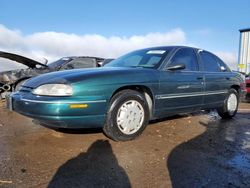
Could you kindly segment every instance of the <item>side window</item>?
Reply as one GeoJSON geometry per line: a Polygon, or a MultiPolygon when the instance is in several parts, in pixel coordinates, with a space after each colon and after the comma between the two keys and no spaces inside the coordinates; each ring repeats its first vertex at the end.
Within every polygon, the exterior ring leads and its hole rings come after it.
{"type": "Polygon", "coordinates": [[[178,50],[170,61],[170,62],[169,66],[173,66],[179,64],[184,64],[186,68],[183,70],[192,71],[198,71],[198,64],[196,55],[193,49],[187,48],[183,48],[179,50],[178,50]]]}
{"type": "Polygon", "coordinates": [[[221,68],[221,71],[227,72],[231,71],[229,67],[219,58],[216,56],[215,57],[221,68]]]}
{"type": "Polygon", "coordinates": [[[156,65],[161,59],[161,57],[159,56],[151,56],[148,60],[146,64],[149,66],[153,66],[152,67],[156,65]]]}
{"type": "Polygon", "coordinates": [[[77,58],[75,59],[74,59],[68,63],[62,68],[65,69],[73,69],[88,68],[96,67],[96,63],[95,59],[89,58],[77,58]]]}
{"type": "Polygon", "coordinates": [[[207,51],[203,51],[199,53],[202,61],[204,65],[204,71],[213,72],[221,72],[221,68],[220,65],[217,60],[215,56],[210,53],[206,52],[207,51]]]}

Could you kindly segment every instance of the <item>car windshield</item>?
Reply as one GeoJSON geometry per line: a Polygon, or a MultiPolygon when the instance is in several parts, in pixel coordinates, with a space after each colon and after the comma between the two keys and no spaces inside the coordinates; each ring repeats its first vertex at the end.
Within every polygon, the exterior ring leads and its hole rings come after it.
{"type": "Polygon", "coordinates": [[[170,48],[165,48],[163,49],[145,49],[132,52],[120,57],[120,58],[114,60],[109,63],[110,64],[105,65],[105,67],[136,67],[151,68],[155,68],[159,66],[162,61],[170,51],[170,48]]]}
{"type": "Polygon", "coordinates": [[[52,69],[61,67],[64,63],[72,59],[69,58],[62,58],[58,60],[50,63],[48,65],[51,69],[52,67],[52,69]]]}

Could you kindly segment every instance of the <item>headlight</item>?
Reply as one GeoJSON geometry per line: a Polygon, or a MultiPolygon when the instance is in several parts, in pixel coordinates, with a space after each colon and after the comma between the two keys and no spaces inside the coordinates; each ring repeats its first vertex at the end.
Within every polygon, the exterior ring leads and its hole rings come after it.
{"type": "Polygon", "coordinates": [[[73,90],[71,86],[70,85],[62,84],[44,84],[46,85],[42,85],[35,89],[34,89],[32,93],[36,95],[53,96],[71,96],[73,94],[73,90]]]}

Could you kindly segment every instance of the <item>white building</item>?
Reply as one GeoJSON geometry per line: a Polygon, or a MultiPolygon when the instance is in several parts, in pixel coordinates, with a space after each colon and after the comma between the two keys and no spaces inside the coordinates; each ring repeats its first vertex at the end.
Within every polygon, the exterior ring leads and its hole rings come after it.
{"type": "Polygon", "coordinates": [[[250,72],[250,28],[246,28],[248,29],[243,29],[239,30],[240,32],[240,40],[239,49],[238,66],[238,70],[241,72],[245,72],[243,73],[249,74],[250,72]]]}

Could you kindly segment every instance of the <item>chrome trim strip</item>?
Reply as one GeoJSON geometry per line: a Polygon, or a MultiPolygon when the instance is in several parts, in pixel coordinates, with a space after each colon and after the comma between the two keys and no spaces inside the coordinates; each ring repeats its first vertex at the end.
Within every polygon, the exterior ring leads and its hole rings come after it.
{"type": "Polygon", "coordinates": [[[226,90],[223,91],[217,92],[209,92],[205,93],[205,95],[209,95],[220,94],[225,94],[229,92],[226,90]]]}
{"type": "Polygon", "coordinates": [[[188,93],[184,93],[176,95],[169,94],[163,95],[156,95],[155,98],[158,99],[165,99],[178,98],[191,97],[200,96],[213,95],[220,94],[224,94],[228,92],[227,90],[221,90],[223,91],[213,92],[200,92],[188,93]]]}
{"type": "Polygon", "coordinates": [[[178,86],[177,89],[186,89],[190,88],[190,85],[181,85],[183,86],[178,86]]]}
{"type": "Polygon", "coordinates": [[[72,104],[87,103],[102,103],[106,102],[106,100],[102,100],[90,101],[43,101],[37,100],[23,99],[19,99],[26,102],[38,103],[51,104],[72,104]]]}
{"type": "Polygon", "coordinates": [[[186,95],[182,94],[184,95],[180,95],[168,96],[156,96],[156,99],[164,99],[179,98],[189,97],[196,96],[202,96],[205,94],[194,94],[186,95]]]}

